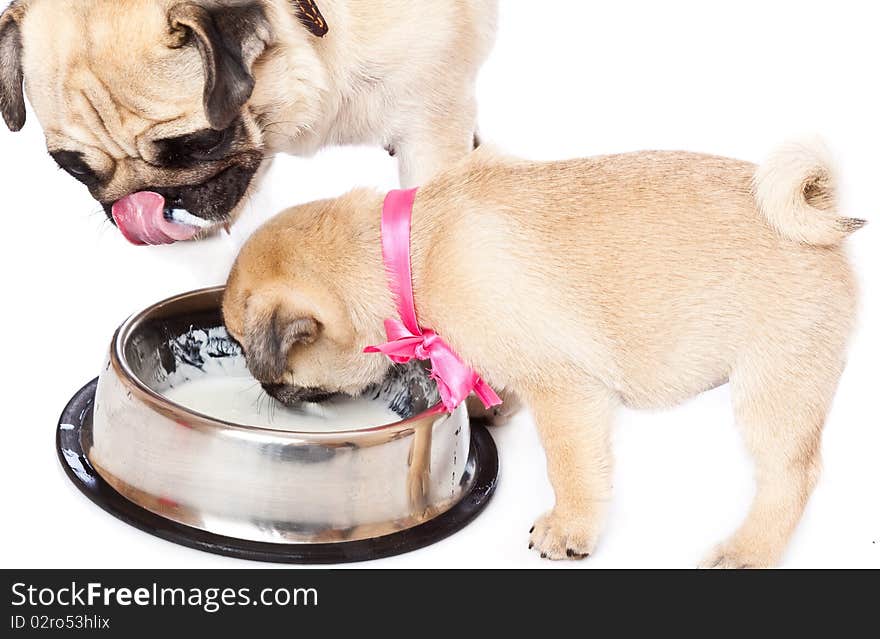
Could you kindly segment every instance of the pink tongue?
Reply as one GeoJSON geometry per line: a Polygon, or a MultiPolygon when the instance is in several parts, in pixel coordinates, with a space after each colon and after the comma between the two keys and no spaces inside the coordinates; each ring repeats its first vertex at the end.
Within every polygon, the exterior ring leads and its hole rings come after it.
{"type": "Polygon", "coordinates": [[[154,192],[137,192],[115,202],[112,208],[112,216],[124,237],[134,245],[150,245],[169,244],[177,241],[190,240],[198,233],[200,228],[167,220],[164,215],[165,205],[164,197],[154,192]]]}

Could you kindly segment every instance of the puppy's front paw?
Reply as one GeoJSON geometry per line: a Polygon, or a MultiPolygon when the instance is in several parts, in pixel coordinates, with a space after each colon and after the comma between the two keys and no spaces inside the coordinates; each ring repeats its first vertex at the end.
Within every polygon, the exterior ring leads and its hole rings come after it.
{"type": "Polygon", "coordinates": [[[539,518],[531,530],[529,548],[541,553],[541,557],[555,560],[566,559],[583,559],[589,556],[594,551],[599,534],[599,525],[594,517],[587,515],[562,513],[554,510],[539,518]]]}
{"type": "Polygon", "coordinates": [[[778,564],[778,555],[767,549],[761,548],[759,544],[747,544],[739,543],[734,539],[718,546],[698,564],[698,568],[709,569],[749,569],[770,568],[778,564]]]}

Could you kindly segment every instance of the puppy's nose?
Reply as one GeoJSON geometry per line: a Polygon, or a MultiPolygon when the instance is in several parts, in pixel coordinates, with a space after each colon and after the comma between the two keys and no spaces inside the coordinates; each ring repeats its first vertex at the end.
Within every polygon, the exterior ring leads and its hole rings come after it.
{"type": "Polygon", "coordinates": [[[263,390],[270,395],[274,397],[283,386],[282,384],[272,383],[261,383],[263,390]]]}

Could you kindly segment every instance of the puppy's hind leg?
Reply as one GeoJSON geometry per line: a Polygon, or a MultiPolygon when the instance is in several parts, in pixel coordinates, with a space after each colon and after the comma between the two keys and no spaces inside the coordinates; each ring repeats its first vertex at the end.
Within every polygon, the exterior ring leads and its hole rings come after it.
{"type": "Polygon", "coordinates": [[[778,563],[802,514],[819,475],[821,433],[843,364],[816,355],[826,349],[811,344],[800,357],[777,353],[766,353],[736,370],[730,380],[736,419],[755,462],[756,492],[748,515],[737,531],[701,562],[700,566],[710,568],[751,568],[772,567],[778,563]]]}
{"type": "Polygon", "coordinates": [[[604,523],[611,491],[611,470],[610,431],[617,400],[612,391],[595,381],[585,380],[580,389],[551,392],[536,390],[527,393],[527,401],[533,409],[546,456],[548,473],[556,500],[553,510],[539,518],[530,532],[530,547],[549,559],[582,559],[593,552],[604,523]]]}

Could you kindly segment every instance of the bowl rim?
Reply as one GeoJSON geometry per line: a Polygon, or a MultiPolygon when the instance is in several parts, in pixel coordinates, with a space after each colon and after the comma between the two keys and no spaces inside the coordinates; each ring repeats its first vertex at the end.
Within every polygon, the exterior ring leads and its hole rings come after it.
{"type": "Polygon", "coordinates": [[[225,284],[197,289],[168,297],[150,305],[128,317],[115,331],[110,345],[110,363],[118,379],[152,409],[172,419],[186,418],[186,425],[195,428],[264,435],[276,441],[280,437],[310,442],[324,443],[342,438],[349,442],[354,438],[381,435],[391,435],[410,430],[423,424],[430,418],[440,415],[451,415],[439,401],[431,407],[404,420],[366,428],[326,431],[296,431],[244,424],[228,421],[193,410],[174,402],[148,386],[131,368],[124,354],[124,347],[132,331],[162,308],[193,298],[224,293],[225,284]]]}

